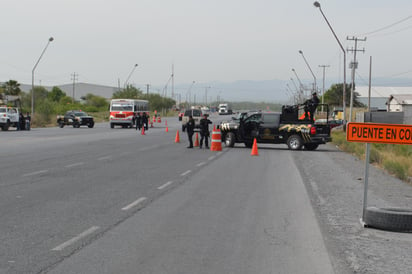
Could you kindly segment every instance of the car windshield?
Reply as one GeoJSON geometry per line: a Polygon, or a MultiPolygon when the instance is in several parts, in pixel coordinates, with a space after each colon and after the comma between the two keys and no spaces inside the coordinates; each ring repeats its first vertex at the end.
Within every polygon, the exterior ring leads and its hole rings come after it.
{"type": "Polygon", "coordinates": [[[83,112],[74,112],[74,115],[78,117],[85,116],[87,116],[87,113],[83,112]]]}

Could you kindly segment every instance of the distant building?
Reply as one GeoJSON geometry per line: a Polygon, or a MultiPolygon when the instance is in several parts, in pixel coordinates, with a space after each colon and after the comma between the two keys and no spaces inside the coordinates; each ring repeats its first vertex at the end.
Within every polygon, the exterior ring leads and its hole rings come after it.
{"type": "Polygon", "coordinates": [[[388,112],[403,112],[403,120],[404,124],[412,124],[412,94],[393,94],[395,95],[391,95],[387,101],[387,106],[388,112]]]}
{"type": "MultiPolygon", "coordinates": [[[[412,124],[412,87],[372,87],[371,90],[370,102],[371,102],[372,117],[368,118],[364,113],[359,113],[355,119],[359,122],[370,122],[404,124],[412,124]],[[381,114],[375,111],[386,111],[381,114]]],[[[368,104],[368,93],[369,88],[365,86],[366,87],[357,87],[356,90],[360,95],[358,100],[366,105],[368,104]]]]}
{"type": "Polygon", "coordinates": [[[389,112],[404,112],[407,110],[412,107],[412,93],[410,94],[394,94],[389,97],[387,101],[387,108],[389,112]]]}
{"type": "MultiPolygon", "coordinates": [[[[412,87],[392,87],[376,86],[372,86],[371,89],[371,97],[370,95],[371,109],[383,111],[387,111],[387,106],[388,98],[393,94],[401,95],[412,94],[412,87]]],[[[369,86],[360,86],[356,88],[355,92],[359,93],[358,101],[368,106],[368,102],[369,86]]]]}

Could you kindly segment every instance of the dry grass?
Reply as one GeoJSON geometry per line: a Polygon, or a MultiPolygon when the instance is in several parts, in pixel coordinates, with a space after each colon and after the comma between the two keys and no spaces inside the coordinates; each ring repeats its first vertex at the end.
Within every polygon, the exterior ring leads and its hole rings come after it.
{"type": "MultiPolygon", "coordinates": [[[[370,163],[374,164],[385,170],[389,173],[404,181],[410,182],[412,177],[412,146],[408,145],[379,144],[372,144],[370,151],[370,163]]],[[[341,131],[333,131],[332,134],[333,141],[341,150],[352,154],[361,159],[365,159],[365,153],[366,145],[363,143],[347,142],[345,132],[341,131]]]]}

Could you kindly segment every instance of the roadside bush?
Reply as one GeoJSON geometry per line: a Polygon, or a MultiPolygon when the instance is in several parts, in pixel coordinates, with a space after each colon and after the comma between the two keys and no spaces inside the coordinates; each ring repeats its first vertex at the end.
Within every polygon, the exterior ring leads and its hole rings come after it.
{"type": "Polygon", "coordinates": [[[382,160],[383,156],[381,154],[380,150],[374,146],[371,146],[370,151],[370,161],[368,162],[373,163],[382,164],[382,160]]]}
{"type": "Polygon", "coordinates": [[[390,173],[395,175],[397,177],[402,180],[407,180],[408,178],[407,172],[408,168],[409,167],[404,166],[404,164],[398,160],[396,161],[387,159],[383,161],[383,165],[385,169],[386,170],[390,173]]]}
{"type": "Polygon", "coordinates": [[[100,110],[95,106],[84,106],[83,111],[88,112],[97,112],[100,110]]]}
{"type": "Polygon", "coordinates": [[[47,124],[51,122],[51,115],[55,113],[55,109],[56,103],[52,102],[47,99],[45,99],[39,103],[36,109],[36,114],[37,114],[35,118],[39,119],[38,123],[40,123],[40,125],[45,125],[41,123],[39,122],[41,121],[46,124],[47,124]]]}

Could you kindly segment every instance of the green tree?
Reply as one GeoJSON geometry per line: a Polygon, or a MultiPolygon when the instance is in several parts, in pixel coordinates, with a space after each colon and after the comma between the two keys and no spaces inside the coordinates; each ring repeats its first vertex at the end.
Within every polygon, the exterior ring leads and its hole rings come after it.
{"type": "Polygon", "coordinates": [[[143,93],[142,90],[136,88],[130,85],[128,85],[125,89],[118,91],[114,92],[112,98],[115,99],[140,99],[143,97],[143,93]]]}
{"type": "MultiPolygon", "coordinates": [[[[341,106],[343,102],[343,83],[341,84],[335,84],[333,85],[325,92],[324,97],[324,102],[330,105],[335,106],[341,106]]],[[[362,107],[364,106],[358,99],[359,95],[360,94],[355,91],[353,94],[353,106],[356,107],[362,107]]],[[[351,85],[347,83],[346,88],[346,106],[349,106],[350,104],[351,85]]]]}
{"type": "Polygon", "coordinates": [[[48,99],[54,102],[59,102],[65,95],[66,97],[66,93],[61,90],[60,88],[55,86],[55,87],[51,88],[53,89],[48,93],[48,99]]]}
{"type": "Polygon", "coordinates": [[[145,95],[141,98],[149,101],[150,108],[152,111],[157,110],[157,111],[171,109],[176,103],[176,101],[170,98],[161,97],[159,94],[148,94],[150,95],[145,95]]]}
{"type": "Polygon", "coordinates": [[[86,105],[91,106],[102,109],[107,109],[108,105],[108,103],[104,97],[94,95],[90,93],[86,95],[84,99],[86,100],[86,105]]]}
{"type": "Polygon", "coordinates": [[[20,85],[17,81],[13,80],[8,80],[10,81],[5,82],[2,87],[4,90],[5,95],[12,95],[16,96],[20,95],[21,92],[20,85]]]}

